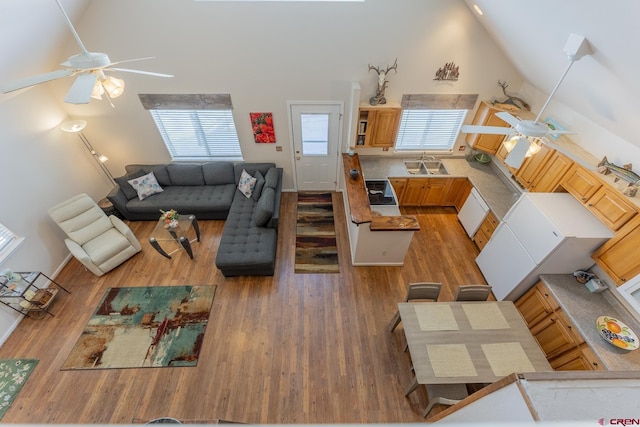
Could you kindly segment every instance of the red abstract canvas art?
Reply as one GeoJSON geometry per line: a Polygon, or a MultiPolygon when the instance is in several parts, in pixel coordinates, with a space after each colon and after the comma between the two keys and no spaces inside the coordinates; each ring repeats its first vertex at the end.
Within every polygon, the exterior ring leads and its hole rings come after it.
{"type": "Polygon", "coordinates": [[[250,117],[255,141],[257,143],[275,143],[276,141],[273,125],[272,113],[250,113],[250,117]]]}

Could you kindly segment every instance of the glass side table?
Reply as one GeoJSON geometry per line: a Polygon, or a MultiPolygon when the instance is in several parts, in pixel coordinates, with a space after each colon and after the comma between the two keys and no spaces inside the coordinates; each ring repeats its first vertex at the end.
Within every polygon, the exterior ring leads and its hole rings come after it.
{"type": "Polygon", "coordinates": [[[181,249],[185,250],[191,259],[193,259],[193,252],[191,247],[191,243],[196,241],[200,242],[200,230],[195,215],[180,215],[177,227],[168,227],[166,223],[161,219],[157,223],[153,230],[149,241],[154,249],[166,258],[171,259],[171,255],[181,249]],[[190,239],[189,235],[192,228],[195,234],[195,238],[190,239]],[[161,243],[166,247],[171,249],[164,250],[161,243]]]}
{"type": "Polygon", "coordinates": [[[44,317],[44,313],[54,316],[49,309],[60,289],[69,294],[71,292],[43,273],[38,271],[32,272],[16,272],[12,273],[10,278],[3,275],[0,281],[0,303],[25,316],[36,318],[44,317]],[[57,286],[46,288],[36,285],[36,281],[42,276],[57,286]]]}

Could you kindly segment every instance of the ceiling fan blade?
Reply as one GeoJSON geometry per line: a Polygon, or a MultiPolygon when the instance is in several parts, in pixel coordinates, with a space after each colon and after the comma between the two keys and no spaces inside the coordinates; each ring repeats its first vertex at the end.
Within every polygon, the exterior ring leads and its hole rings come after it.
{"type": "Polygon", "coordinates": [[[530,140],[524,137],[520,137],[511,151],[505,159],[505,163],[510,166],[517,169],[521,166],[524,160],[528,150],[531,144],[530,140]]]}
{"type": "Polygon", "coordinates": [[[169,78],[174,77],[173,75],[160,73],[146,71],[129,69],[115,68],[109,68],[106,70],[111,70],[125,72],[154,76],[159,77],[164,77],[169,78]]]}
{"type": "Polygon", "coordinates": [[[469,125],[463,125],[460,132],[467,133],[494,134],[501,135],[510,135],[516,132],[514,129],[507,127],[491,126],[469,125]]]}
{"type": "Polygon", "coordinates": [[[108,66],[111,66],[123,63],[138,61],[144,60],[155,59],[155,57],[141,57],[143,58],[139,58],[123,60],[113,62],[108,66]]]}
{"type": "Polygon", "coordinates": [[[76,71],[69,69],[64,69],[51,72],[18,80],[2,86],[0,89],[3,93],[7,93],[13,91],[28,87],[53,80],[66,77],[73,75],[76,71]]]}
{"type": "Polygon", "coordinates": [[[519,124],[520,120],[509,113],[505,111],[502,111],[495,114],[495,115],[500,118],[507,123],[512,126],[515,127],[519,124]]]}
{"type": "Polygon", "coordinates": [[[89,103],[93,88],[99,75],[92,73],[85,73],[78,76],[71,87],[65,99],[65,102],[75,104],[85,104],[89,103]]]}
{"type": "Polygon", "coordinates": [[[548,132],[548,134],[552,135],[559,134],[575,134],[578,133],[573,131],[567,130],[551,130],[551,128],[548,132]]]}

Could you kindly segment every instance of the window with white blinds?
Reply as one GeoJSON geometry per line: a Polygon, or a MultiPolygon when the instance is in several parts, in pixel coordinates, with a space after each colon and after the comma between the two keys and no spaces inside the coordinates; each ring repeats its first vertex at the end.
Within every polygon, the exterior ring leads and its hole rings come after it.
{"type": "Polygon", "coordinates": [[[419,150],[450,151],[453,147],[465,118],[468,110],[464,109],[404,109],[399,127],[398,135],[396,141],[396,150],[419,150]]]}
{"type": "Polygon", "coordinates": [[[149,109],[151,114],[170,153],[173,160],[207,160],[223,158],[228,159],[242,159],[242,155],[238,137],[231,109],[203,110],[163,109],[149,109]]]}
{"type": "Polygon", "coordinates": [[[2,224],[0,222],[0,263],[16,248],[17,248],[24,238],[18,237],[10,230],[2,224]]]}

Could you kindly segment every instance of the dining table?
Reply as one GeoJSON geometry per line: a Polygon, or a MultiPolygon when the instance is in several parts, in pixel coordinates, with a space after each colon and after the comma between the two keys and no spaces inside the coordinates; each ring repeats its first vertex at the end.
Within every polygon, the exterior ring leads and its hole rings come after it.
{"type": "Polygon", "coordinates": [[[399,303],[398,307],[415,373],[412,383],[407,387],[405,395],[410,394],[420,384],[484,384],[494,382],[510,374],[539,371],[553,371],[544,354],[512,301],[467,301],[465,302],[423,302],[399,303]]]}

